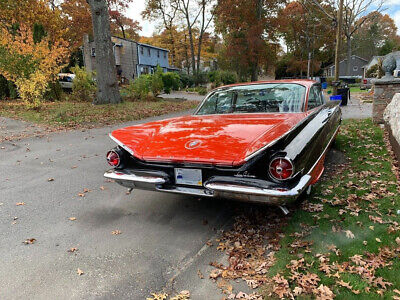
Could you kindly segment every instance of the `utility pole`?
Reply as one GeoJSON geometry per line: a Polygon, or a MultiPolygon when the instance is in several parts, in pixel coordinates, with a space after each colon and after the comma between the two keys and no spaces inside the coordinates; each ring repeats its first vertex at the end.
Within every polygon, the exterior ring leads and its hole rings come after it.
{"type": "Polygon", "coordinates": [[[341,33],[342,25],[343,5],[343,0],[339,0],[339,7],[337,15],[337,25],[336,38],[335,59],[335,72],[334,76],[333,93],[335,95],[337,95],[338,88],[339,82],[339,57],[341,33]]]}
{"type": "Polygon", "coordinates": [[[310,79],[310,74],[311,58],[311,52],[309,52],[308,55],[308,59],[307,74],[307,79],[310,79]]]}

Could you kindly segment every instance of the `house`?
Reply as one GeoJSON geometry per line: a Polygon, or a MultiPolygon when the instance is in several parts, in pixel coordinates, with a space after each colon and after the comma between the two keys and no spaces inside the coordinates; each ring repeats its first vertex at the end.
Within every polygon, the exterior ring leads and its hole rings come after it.
{"type": "MultiPolygon", "coordinates": [[[[350,75],[346,74],[347,72],[347,58],[339,62],[339,78],[345,79],[346,78],[362,78],[364,73],[364,72],[363,68],[368,61],[367,60],[356,55],[352,55],[351,57],[350,66],[351,64],[350,75]]],[[[327,77],[334,77],[335,69],[335,65],[333,64],[325,68],[324,69],[324,76],[327,77]]]]}
{"type": "MultiPolygon", "coordinates": [[[[143,74],[150,74],[154,73],[157,66],[160,66],[164,72],[171,71],[175,71],[176,69],[169,66],[168,58],[169,50],[141,43],[131,40],[114,36],[112,38],[113,48],[118,76],[123,80],[130,81],[143,74]]],[[[89,40],[88,34],[84,37],[83,54],[85,68],[89,71],[94,71],[96,67],[96,51],[94,42],[89,40]]]]}
{"type": "Polygon", "coordinates": [[[364,77],[368,77],[366,75],[367,70],[376,64],[378,64],[379,60],[383,60],[382,61],[389,55],[395,56],[394,57],[396,61],[396,68],[394,72],[396,75],[397,78],[398,77],[400,76],[396,74],[400,74],[400,51],[396,51],[383,56],[373,56],[369,62],[364,66],[364,77]]]}

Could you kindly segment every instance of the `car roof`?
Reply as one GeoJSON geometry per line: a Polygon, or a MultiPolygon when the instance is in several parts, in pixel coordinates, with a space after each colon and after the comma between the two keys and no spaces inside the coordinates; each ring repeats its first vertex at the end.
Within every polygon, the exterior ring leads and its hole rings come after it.
{"type": "Polygon", "coordinates": [[[307,87],[311,87],[313,84],[318,83],[318,82],[314,80],[304,79],[285,79],[283,80],[277,80],[259,81],[247,82],[231,84],[218,87],[218,88],[222,88],[239,86],[254,85],[258,84],[277,83],[291,83],[303,85],[307,87]]]}

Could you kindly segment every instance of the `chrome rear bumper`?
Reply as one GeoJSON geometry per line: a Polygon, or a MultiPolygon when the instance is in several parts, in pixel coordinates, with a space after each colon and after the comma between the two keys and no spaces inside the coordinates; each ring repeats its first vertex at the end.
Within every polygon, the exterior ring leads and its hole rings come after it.
{"type": "Polygon", "coordinates": [[[165,187],[164,184],[167,183],[167,179],[160,176],[144,176],[135,174],[122,170],[109,170],[103,176],[114,180],[121,185],[130,188],[134,188],[157,191],[208,197],[224,198],[233,199],[250,202],[256,202],[274,205],[284,205],[293,201],[307,188],[311,180],[311,176],[307,174],[301,177],[298,183],[293,188],[289,189],[278,188],[274,189],[268,189],[236,184],[236,183],[217,182],[205,183],[203,188],[177,186],[169,187],[165,187]]]}

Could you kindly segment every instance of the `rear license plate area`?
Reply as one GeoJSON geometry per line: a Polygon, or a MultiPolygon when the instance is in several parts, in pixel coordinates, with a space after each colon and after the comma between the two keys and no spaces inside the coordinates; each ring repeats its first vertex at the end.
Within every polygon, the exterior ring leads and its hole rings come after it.
{"type": "Polygon", "coordinates": [[[202,170],[200,169],[179,168],[178,168],[174,168],[175,176],[175,180],[176,184],[186,185],[197,186],[202,186],[202,170]]]}

